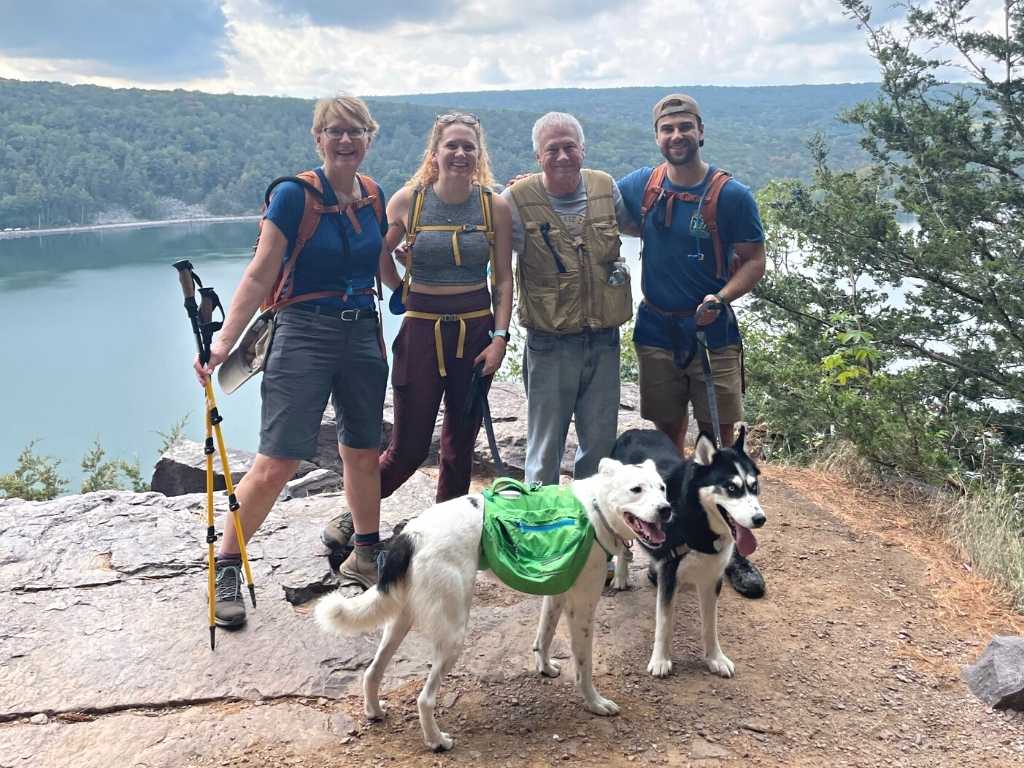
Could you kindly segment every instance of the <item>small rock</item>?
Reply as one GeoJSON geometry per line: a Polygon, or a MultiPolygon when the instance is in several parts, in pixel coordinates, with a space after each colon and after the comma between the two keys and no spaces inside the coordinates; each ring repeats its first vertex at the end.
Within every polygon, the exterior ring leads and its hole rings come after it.
{"type": "Polygon", "coordinates": [[[990,706],[997,709],[1011,709],[1024,710],[1024,637],[1006,636],[996,636],[985,649],[975,664],[967,667],[963,671],[963,676],[972,692],[990,706]]]}
{"type": "Polygon", "coordinates": [[[37,713],[30,718],[30,722],[33,724],[40,725],[48,724],[49,720],[48,716],[44,713],[37,713]]]}
{"type": "Polygon", "coordinates": [[[690,758],[694,760],[709,759],[726,759],[731,757],[731,753],[723,747],[711,743],[702,738],[695,738],[691,744],[690,758]]]}

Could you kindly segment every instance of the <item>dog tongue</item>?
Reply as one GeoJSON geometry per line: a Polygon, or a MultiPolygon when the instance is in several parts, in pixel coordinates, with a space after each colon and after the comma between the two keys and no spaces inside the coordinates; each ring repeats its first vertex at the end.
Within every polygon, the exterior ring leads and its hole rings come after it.
{"type": "Polygon", "coordinates": [[[742,556],[746,557],[753,553],[757,546],[757,540],[750,530],[740,525],[736,524],[733,529],[736,547],[739,552],[742,556]]]}

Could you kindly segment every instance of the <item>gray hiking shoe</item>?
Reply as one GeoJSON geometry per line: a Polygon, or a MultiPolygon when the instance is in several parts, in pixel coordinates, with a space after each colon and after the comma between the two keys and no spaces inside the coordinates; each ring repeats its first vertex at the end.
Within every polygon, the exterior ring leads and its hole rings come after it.
{"type": "Polygon", "coordinates": [[[378,580],[378,555],[384,551],[384,547],[381,543],[370,547],[356,547],[337,570],[343,584],[346,580],[356,582],[368,589],[376,584],[378,580]]]}
{"type": "Polygon", "coordinates": [[[215,622],[220,627],[240,627],[246,622],[246,611],[241,589],[242,585],[241,565],[240,561],[227,561],[216,563],[215,622]]]}
{"type": "Polygon", "coordinates": [[[350,541],[354,532],[354,525],[351,512],[345,511],[327,522],[321,530],[321,542],[331,550],[340,550],[350,546],[350,541]]]}

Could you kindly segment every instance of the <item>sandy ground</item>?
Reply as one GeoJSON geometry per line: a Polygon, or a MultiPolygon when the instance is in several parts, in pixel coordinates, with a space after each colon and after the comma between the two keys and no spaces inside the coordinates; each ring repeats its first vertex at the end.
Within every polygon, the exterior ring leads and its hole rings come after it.
{"type": "MultiPolygon", "coordinates": [[[[813,471],[768,467],[762,496],[769,521],[753,559],[763,567],[770,588],[764,600],[746,601],[726,587],[720,609],[722,646],[736,664],[737,676],[729,681],[711,676],[701,662],[695,597],[688,592],[678,601],[672,677],[657,681],[644,671],[652,642],[654,590],[646,581],[642,556],[633,563],[633,590],[607,593],[598,608],[595,673],[599,691],[621,704],[621,715],[604,719],[584,711],[573,688],[571,671],[554,681],[541,678],[529,670],[530,650],[538,608],[536,599],[512,593],[485,580],[477,581],[477,603],[509,609],[504,626],[481,626],[474,620],[465,652],[440,692],[439,723],[457,740],[453,752],[435,756],[423,747],[414,704],[422,678],[391,679],[384,696],[389,714],[384,723],[366,723],[357,695],[339,701],[305,700],[310,708],[343,712],[356,724],[334,747],[311,754],[282,743],[265,743],[189,764],[197,766],[340,765],[538,766],[560,764],[591,766],[661,765],[844,766],[1024,766],[1024,714],[990,711],[970,694],[959,677],[962,666],[974,660],[994,633],[1024,634],[1024,617],[1009,611],[1009,601],[968,567],[948,546],[913,532],[909,509],[893,499],[853,490],[840,481],[813,471]]],[[[564,625],[556,638],[556,656],[571,670],[564,625]]]]}

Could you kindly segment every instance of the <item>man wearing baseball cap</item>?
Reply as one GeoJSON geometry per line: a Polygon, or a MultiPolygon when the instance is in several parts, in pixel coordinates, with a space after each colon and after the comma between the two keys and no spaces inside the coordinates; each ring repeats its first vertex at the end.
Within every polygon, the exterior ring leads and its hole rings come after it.
{"type": "MultiPolygon", "coordinates": [[[[653,108],[654,137],[665,160],[658,168],[644,167],[617,181],[625,206],[639,226],[642,245],[641,284],[644,297],[637,312],[634,337],[638,357],[642,416],[654,422],[683,451],[687,427],[687,406],[691,403],[700,428],[710,434],[713,430],[697,333],[701,330],[708,346],[723,445],[733,445],[735,424],[743,419],[743,356],[739,328],[730,305],[753,289],[765,272],[764,234],[756,202],[749,188],[704,161],[701,151],[705,126],[698,102],[686,94],[676,93],[661,98],[653,108]]],[[[737,551],[727,573],[735,589],[749,597],[761,597],[765,587],[760,573],[737,551]]]]}

